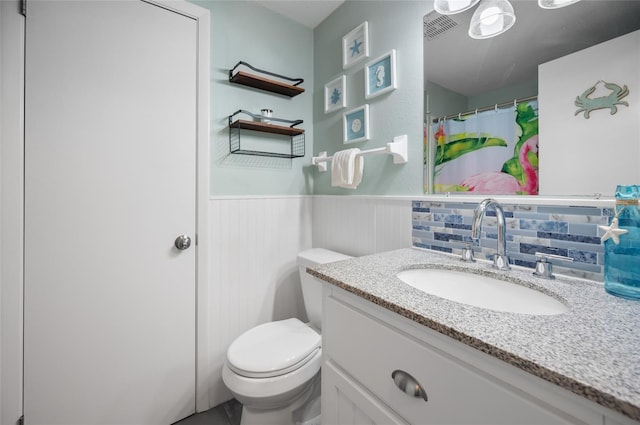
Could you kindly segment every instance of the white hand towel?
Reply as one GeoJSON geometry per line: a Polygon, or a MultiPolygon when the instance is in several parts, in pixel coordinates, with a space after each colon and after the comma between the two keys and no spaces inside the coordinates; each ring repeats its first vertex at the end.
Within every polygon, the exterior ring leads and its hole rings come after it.
{"type": "Polygon", "coordinates": [[[359,185],[362,179],[364,164],[364,160],[362,156],[358,156],[360,149],[354,148],[336,152],[333,156],[331,169],[332,175],[332,186],[354,189],[359,185]]]}

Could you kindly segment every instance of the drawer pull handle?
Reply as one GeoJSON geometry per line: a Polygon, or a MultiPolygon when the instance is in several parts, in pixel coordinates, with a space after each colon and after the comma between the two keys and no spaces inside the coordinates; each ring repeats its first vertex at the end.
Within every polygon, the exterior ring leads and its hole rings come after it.
{"type": "Polygon", "coordinates": [[[421,398],[425,401],[428,401],[428,397],[426,392],[422,386],[418,382],[418,381],[409,374],[401,370],[394,370],[391,375],[395,384],[400,390],[409,395],[417,398],[421,398]]]}

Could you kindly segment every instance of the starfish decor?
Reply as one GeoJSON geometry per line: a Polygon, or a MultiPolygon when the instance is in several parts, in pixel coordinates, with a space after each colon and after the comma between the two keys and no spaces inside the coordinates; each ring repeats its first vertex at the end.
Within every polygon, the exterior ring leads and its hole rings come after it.
{"type": "Polygon", "coordinates": [[[340,101],[341,95],[340,91],[336,88],[335,87],[331,95],[331,104],[334,105],[335,105],[340,101]]]}
{"type": "Polygon", "coordinates": [[[357,39],[353,41],[353,45],[354,46],[350,47],[351,53],[351,57],[353,57],[361,53],[360,51],[360,47],[362,44],[362,42],[359,42],[357,39]]]}
{"type": "Polygon", "coordinates": [[[615,217],[613,218],[610,226],[597,226],[606,233],[604,233],[601,238],[602,243],[603,242],[611,238],[616,245],[620,244],[619,243],[619,236],[623,234],[628,233],[628,230],[624,229],[620,229],[618,226],[618,218],[619,212],[617,212],[615,217]]]}

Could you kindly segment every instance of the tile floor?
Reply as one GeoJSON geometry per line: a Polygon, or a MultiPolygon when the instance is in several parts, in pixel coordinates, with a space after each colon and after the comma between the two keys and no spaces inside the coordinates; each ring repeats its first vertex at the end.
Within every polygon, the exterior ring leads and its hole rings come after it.
{"type": "Polygon", "coordinates": [[[175,425],[240,425],[242,406],[237,400],[233,399],[207,411],[193,415],[173,424],[175,425]]]}

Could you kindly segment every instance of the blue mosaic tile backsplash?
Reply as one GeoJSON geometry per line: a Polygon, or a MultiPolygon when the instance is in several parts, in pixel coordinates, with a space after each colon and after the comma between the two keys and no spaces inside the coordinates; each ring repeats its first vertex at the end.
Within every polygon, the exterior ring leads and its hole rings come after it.
{"type": "MultiPolygon", "coordinates": [[[[613,208],[501,204],[505,212],[506,222],[507,252],[510,264],[522,266],[534,269],[536,260],[535,253],[539,252],[559,255],[573,258],[573,262],[563,261],[554,261],[554,273],[590,279],[603,282],[604,249],[600,239],[598,225],[607,225],[613,214],[613,208]]],[[[412,246],[461,255],[462,250],[471,239],[471,224],[477,203],[452,202],[412,201],[412,246]]],[[[483,224],[479,248],[474,249],[476,258],[491,259],[496,252],[497,240],[497,222],[494,211],[487,211],[483,224]]]]}

